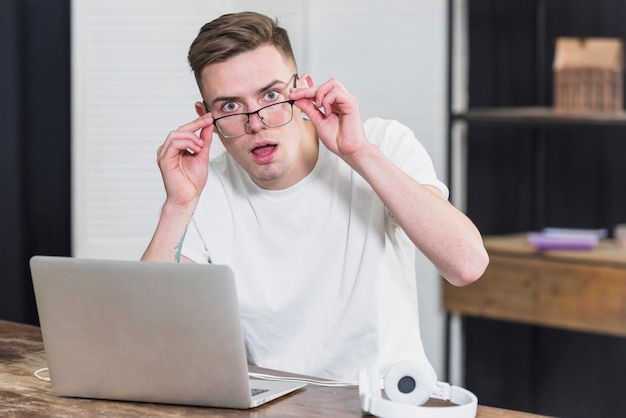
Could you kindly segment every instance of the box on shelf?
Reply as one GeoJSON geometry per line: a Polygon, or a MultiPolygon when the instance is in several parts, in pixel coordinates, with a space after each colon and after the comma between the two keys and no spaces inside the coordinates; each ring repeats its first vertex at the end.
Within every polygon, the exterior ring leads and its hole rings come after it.
{"type": "Polygon", "coordinates": [[[623,50],[623,43],[621,39],[611,38],[562,38],[557,39],[553,65],[554,85],[554,110],[560,112],[580,113],[585,112],[621,112],[623,108],[623,81],[624,73],[623,50]]]}

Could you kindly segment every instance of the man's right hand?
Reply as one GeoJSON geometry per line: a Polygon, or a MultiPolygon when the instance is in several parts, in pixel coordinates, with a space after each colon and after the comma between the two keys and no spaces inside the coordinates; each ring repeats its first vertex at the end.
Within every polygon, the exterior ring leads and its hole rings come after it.
{"type": "Polygon", "coordinates": [[[212,114],[207,113],[171,132],[167,137],[163,145],[157,149],[157,160],[162,176],[167,196],[166,204],[185,207],[196,203],[207,181],[209,154],[214,126],[212,114]]]}

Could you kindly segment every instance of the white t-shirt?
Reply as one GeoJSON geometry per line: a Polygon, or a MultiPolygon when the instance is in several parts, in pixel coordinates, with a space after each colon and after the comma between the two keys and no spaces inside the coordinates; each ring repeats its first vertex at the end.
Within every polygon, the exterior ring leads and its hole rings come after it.
{"type": "MultiPolygon", "coordinates": [[[[370,185],[344,162],[320,143],[318,161],[309,176],[288,189],[276,191],[259,188],[226,152],[210,163],[209,176],[184,241],[182,254],[198,263],[227,264],[234,270],[249,362],[263,367],[334,379],[355,381],[358,370],[377,360],[381,371],[398,361],[408,359],[426,361],[419,330],[415,268],[415,247],[396,223],[370,185]]],[[[395,121],[369,119],[363,124],[369,141],[375,144],[399,167],[421,183],[437,186],[447,198],[447,188],[437,179],[430,157],[408,128],[395,121]]]]}

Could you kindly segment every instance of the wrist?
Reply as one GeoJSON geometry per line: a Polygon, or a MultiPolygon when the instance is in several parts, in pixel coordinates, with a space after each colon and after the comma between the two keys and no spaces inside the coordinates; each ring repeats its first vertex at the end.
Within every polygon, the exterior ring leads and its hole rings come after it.
{"type": "Polygon", "coordinates": [[[356,151],[344,157],[344,160],[356,171],[363,176],[365,170],[372,167],[372,164],[376,164],[376,161],[384,155],[377,146],[368,142],[368,143],[361,147],[356,151]]]}
{"type": "Polygon", "coordinates": [[[162,216],[173,217],[178,217],[191,218],[196,208],[198,203],[198,199],[196,198],[191,201],[184,203],[177,202],[166,199],[162,207],[162,216]]]}
{"type": "Polygon", "coordinates": [[[160,218],[155,232],[149,245],[141,260],[164,261],[170,262],[179,260],[181,247],[189,224],[197,203],[184,205],[179,204],[166,200],[162,208],[160,218]]]}

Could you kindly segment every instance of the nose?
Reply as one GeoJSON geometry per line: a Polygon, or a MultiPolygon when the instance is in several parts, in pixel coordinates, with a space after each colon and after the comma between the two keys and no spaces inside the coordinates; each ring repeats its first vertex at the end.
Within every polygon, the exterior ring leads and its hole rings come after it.
{"type": "Polygon", "coordinates": [[[260,113],[255,113],[250,115],[249,115],[248,119],[249,131],[256,132],[264,128],[265,124],[263,122],[263,118],[258,114],[260,113]]]}

